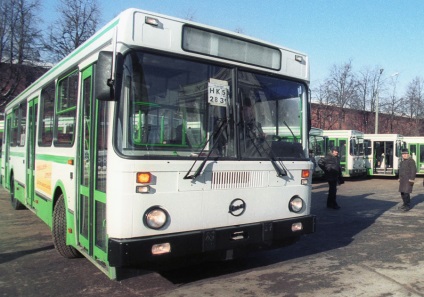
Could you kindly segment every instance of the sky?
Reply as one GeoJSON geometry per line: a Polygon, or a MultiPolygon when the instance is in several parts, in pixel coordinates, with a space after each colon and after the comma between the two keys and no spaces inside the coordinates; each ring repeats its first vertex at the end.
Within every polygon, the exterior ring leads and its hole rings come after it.
{"type": "MultiPolygon", "coordinates": [[[[102,26],[127,8],[137,8],[185,19],[189,17],[196,22],[233,31],[240,30],[244,34],[285,47],[303,52],[309,56],[311,77],[311,89],[315,88],[329,76],[332,67],[339,66],[351,61],[355,73],[365,69],[384,69],[382,79],[397,78],[397,90],[403,96],[409,83],[416,77],[424,77],[424,1],[420,0],[264,0],[190,0],[98,0],[102,11],[102,26]]],[[[42,0],[44,21],[46,26],[56,18],[57,0],[42,0]]]]}

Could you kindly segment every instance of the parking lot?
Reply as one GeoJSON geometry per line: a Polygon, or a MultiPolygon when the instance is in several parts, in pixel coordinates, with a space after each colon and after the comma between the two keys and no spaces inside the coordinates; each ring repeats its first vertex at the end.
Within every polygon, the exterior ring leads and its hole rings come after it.
{"type": "Polygon", "coordinates": [[[312,213],[317,215],[317,232],[304,237],[295,245],[271,251],[256,252],[245,258],[232,261],[197,264],[166,271],[152,271],[134,270],[129,272],[128,276],[118,281],[110,280],[85,258],[70,260],[60,257],[54,249],[49,228],[28,210],[13,211],[9,205],[8,194],[0,189],[0,296],[194,296],[424,296],[424,281],[422,277],[424,269],[424,190],[422,178],[418,178],[412,196],[412,209],[408,212],[402,212],[397,209],[400,201],[397,180],[392,178],[375,178],[362,180],[349,180],[338,189],[338,203],[343,207],[339,210],[326,209],[327,183],[318,181],[313,184],[313,200],[312,213]]]}

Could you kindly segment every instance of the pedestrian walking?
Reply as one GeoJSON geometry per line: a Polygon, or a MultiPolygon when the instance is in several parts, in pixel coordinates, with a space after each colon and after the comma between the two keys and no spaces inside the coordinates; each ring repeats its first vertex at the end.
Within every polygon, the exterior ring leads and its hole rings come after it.
{"type": "Polygon", "coordinates": [[[410,206],[410,193],[412,193],[413,187],[415,181],[416,173],[416,165],[415,161],[411,157],[407,149],[402,149],[402,160],[399,167],[399,192],[401,193],[401,197],[403,202],[403,205],[399,207],[400,210],[405,211],[409,211],[411,207],[410,206]]]}
{"type": "Polygon", "coordinates": [[[329,184],[329,188],[327,200],[327,208],[336,209],[340,209],[340,206],[336,203],[337,189],[337,184],[343,184],[344,182],[340,165],[340,160],[338,155],[339,151],[337,147],[333,147],[327,155],[323,158],[319,159],[318,165],[324,172],[324,176],[329,184]]]}

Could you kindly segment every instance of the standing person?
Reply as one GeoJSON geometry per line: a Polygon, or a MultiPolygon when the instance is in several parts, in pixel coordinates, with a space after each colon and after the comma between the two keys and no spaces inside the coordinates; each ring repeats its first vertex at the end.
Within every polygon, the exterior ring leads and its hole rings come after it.
{"type": "Polygon", "coordinates": [[[410,193],[412,193],[413,187],[415,181],[416,171],[416,165],[415,161],[411,158],[407,149],[402,149],[402,160],[399,167],[399,192],[401,193],[401,197],[403,201],[403,205],[398,208],[401,210],[406,211],[410,211],[410,193]]]}
{"type": "Polygon", "coordinates": [[[338,156],[339,152],[337,147],[333,147],[330,151],[325,157],[320,159],[318,162],[319,167],[324,171],[324,175],[329,185],[329,189],[327,201],[327,208],[340,209],[340,206],[336,203],[337,185],[344,183],[342,176],[340,164],[340,160],[338,156]]]}

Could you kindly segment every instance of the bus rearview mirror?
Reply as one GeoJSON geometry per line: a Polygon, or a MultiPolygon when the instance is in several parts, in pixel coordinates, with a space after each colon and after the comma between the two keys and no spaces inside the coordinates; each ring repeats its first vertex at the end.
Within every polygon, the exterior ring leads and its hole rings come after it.
{"type": "Polygon", "coordinates": [[[99,54],[95,74],[95,95],[98,100],[105,101],[111,101],[115,100],[114,91],[114,83],[112,75],[113,56],[113,52],[105,51],[98,52],[99,54]]]}

